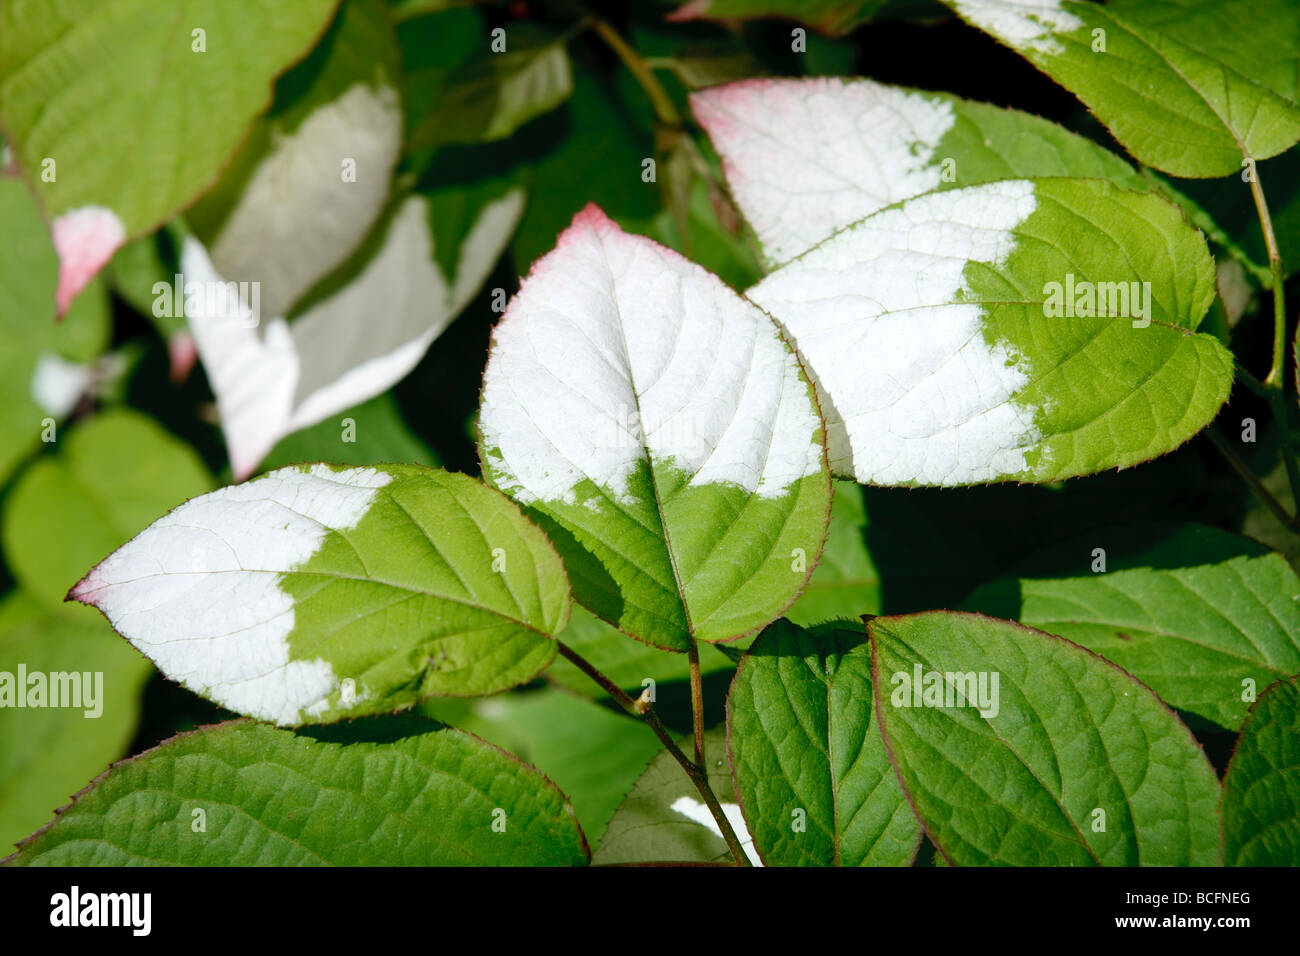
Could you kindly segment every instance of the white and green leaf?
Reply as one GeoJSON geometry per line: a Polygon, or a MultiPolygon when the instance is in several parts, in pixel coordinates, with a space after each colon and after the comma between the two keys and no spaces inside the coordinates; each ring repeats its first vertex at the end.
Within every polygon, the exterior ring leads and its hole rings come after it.
{"type": "Polygon", "coordinates": [[[890,485],[957,485],[1006,480],[1041,482],[1131,466],[1174,449],[1210,422],[1226,399],[1233,380],[1232,356],[1214,337],[1194,332],[1215,295],[1213,264],[1203,239],[1176,207],[1155,194],[1133,192],[1097,179],[1005,180],[920,196],[865,218],[768,275],[746,295],[780,322],[807,362],[826,416],[831,470],[860,482],[890,485]]]}
{"type": "Polygon", "coordinates": [[[214,266],[203,245],[191,236],[182,249],[182,269],[186,282],[205,292],[185,308],[200,356],[217,399],[233,473],[238,480],[249,476],[279,439],[381,393],[403,378],[475,293],[499,257],[522,212],[523,193],[513,189],[479,208],[459,250],[454,274],[444,274],[437,262],[432,218],[438,196],[410,195],[381,219],[360,249],[336,272],[310,294],[292,323],[279,316],[258,324],[256,315],[214,266]]]}
{"type": "Polygon", "coordinates": [[[261,478],[195,498],[164,516],[92,570],[68,596],[99,608],[119,632],[156,663],[166,676],[234,711],[287,726],[403,709],[430,695],[486,695],[529,680],[549,664],[556,652],[554,637],[567,623],[570,598],[562,564],[544,536],[504,497],[463,475],[403,465],[340,469],[321,464],[280,469],[261,478]]]}
{"type": "Polygon", "coordinates": [[[59,609],[69,588],[85,573],[86,568],[148,526],[160,513],[212,488],[212,479],[195,451],[142,413],[122,408],[106,410],[71,428],[56,445],[57,453],[36,458],[19,476],[4,502],[1,535],[7,566],[25,591],[49,607],[59,609]]]}
{"type": "Polygon", "coordinates": [[[1104,4],[1075,0],[943,0],[963,18],[1017,51],[1063,86],[1075,93],[1140,162],[1180,177],[1215,177],[1241,172],[1244,160],[1261,160],[1279,154],[1300,141],[1300,115],[1295,64],[1300,52],[1300,37],[1294,5],[1287,0],[1260,0],[1233,5],[1214,0],[1123,0],[1104,4]]]}
{"type": "Polygon", "coordinates": [[[433,451],[408,424],[396,399],[390,391],[298,431],[279,441],[261,464],[264,469],[269,470],[294,464],[328,461],[334,464],[364,466],[376,462],[411,464],[439,467],[441,463],[433,451]]]}
{"type": "Polygon", "coordinates": [[[395,31],[381,0],[345,0],[330,30],[310,56],[279,80],[271,112],[259,119],[218,185],[186,213],[186,221],[208,249],[214,267],[226,280],[259,282],[262,315],[283,316],[313,285],[341,263],[359,246],[386,206],[394,168],[401,153],[404,120],[398,90],[400,68],[395,31]]]}
{"type": "Polygon", "coordinates": [[[822,547],[830,503],[820,412],[798,359],[771,320],[704,270],[650,240],[625,234],[596,207],[588,206],[534,269],[495,330],[485,377],[479,427],[485,477],[529,509],[550,535],[566,562],[579,601],[620,629],[658,647],[684,651],[693,639],[725,642],[761,628],[796,599],[822,547]]]}
{"type": "Polygon", "coordinates": [[[721,157],[728,184],[741,211],[754,230],[769,267],[787,262],[845,227],[900,201],[931,191],[963,187],[1003,179],[1067,176],[1105,178],[1129,188],[1148,189],[1148,184],[1125,161],[1095,143],[1039,117],[941,93],[907,89],[860,78],[811,78],[803,79],[751,79],[691,94],[691,106],[721,157]]]}

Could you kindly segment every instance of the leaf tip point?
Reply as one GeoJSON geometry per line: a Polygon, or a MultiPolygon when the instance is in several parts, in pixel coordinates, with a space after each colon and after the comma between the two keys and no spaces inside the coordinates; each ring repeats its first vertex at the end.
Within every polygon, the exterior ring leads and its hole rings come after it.
{"type": "Polygon", "coordinates": [[[99,206],[84,206],[69,211],[55,219],[51,226],[52,239],[59,261],[56,298],[57,316],[61,319],[67,312],[76,296],[91,282],[113,255],[125,242],[126,235],[124,223],[110,208],[99,206]]]}
{"type": "Polygon", "coordinates": [[[192,335],[187,330],[182,330],[173,335],[168,341],[167,345],[170,364],[170,381],[175,385],[180,385],[185,383],[197,361],[198,356],[197,345],[192,335]]]}
{"type": "Polygon", "coordinates": [[[710,6],[710,0],[689,0],[685,4],[665,14],[664,21],[674,23],[690,21],[704,17],[707,13],[710,6]]]}
{"type": "Polygon", "coordinates": [[[569,228],[565,232],[578,228],[601,230],[612,226],[617,228],[617,224],[612,221],[596,202],[588,202],[574,217],[569,228]]]}
{"type": "Polygon", "coordinates": [[[575,214],[569,225],[560,232],[553,249],[534,262],[527,277],[521,282],[520,291],[527,285],[528,281],[546,272],[551,258],[554,254],[581,244],[592,236],[597,238],[610,233],[622,233],[621,228],[594,202],[589,202],[575,214]]]}
{"type": "Polygon", "coordinates": [[[67,590],[63,599],[63,603],[78,603],[89,606],[97,606],[87,597],[94,589],[91,579],[94,574],[93,570],[67,590]]]}

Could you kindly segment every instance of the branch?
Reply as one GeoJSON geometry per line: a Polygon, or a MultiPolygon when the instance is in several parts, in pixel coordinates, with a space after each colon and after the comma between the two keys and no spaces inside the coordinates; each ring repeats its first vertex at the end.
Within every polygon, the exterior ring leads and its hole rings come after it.
{"type": "Polygon", "coordinates": [[[698,645],[692,637],[688,654],[694,739],[694,750],[695,764],[704,767],[704,749],[703,700],[702,679],[699,658],[698,645]]]}
{"type": "Polygon", "coordinates": [[[1259,499],[1286,527],[1299,531],[1298,519],[1290,515],[1277,499],[1264,485],[1231,445],[1227,439],[1223,437],[1215,427],[1211,426],[1206,432],[1207,436],[1224,457],[1246,482],[1259,499]]]}
{"type": "Polygon", "coordinates": [[[1300,503],[1300,465],[1297,461],[1290,431],[1284,389],[1286,322],[1283,266],[1270,215],[1257,168],[1252,160],[1250,172],[1250,185],[1259,218],[1268,255],[1271,274],[1274,305],[1274,334],[1270,370],[1263,383],[1273,416],[1280,431],[1280,453],[1286,469],[1293,500],[1300,503]]]}
{"type": "Polygon", "coordinates": [[[681,129],[685,123],[672,99],[644,59],[606,20],[590,13],[586,20],[601,38],[616,54],[636,79],[649,98],[659,121],[665,126],[681,129]]]}
{"type": "Polygon", "coordinates": [[[703,764],[692,763],[676,744],[652,707],[645,698],[634,700],[578,653],[557,639],[559,653],[581,670],[622,706],[631,715],[645,721],[666,749],[682,767],[695,786],[716,822],[737,866],[750,866],[749,861],[736,834],[711,788],[703,764]]]}

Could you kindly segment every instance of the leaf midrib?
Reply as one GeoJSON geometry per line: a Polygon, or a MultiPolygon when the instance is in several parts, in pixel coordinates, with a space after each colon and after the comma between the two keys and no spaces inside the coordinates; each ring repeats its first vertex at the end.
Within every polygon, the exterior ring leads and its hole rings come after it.
{"type": "MultiPolygon", "coordinates": [[[[610,265],[608,255],[603,255],[602,260],[611,281],[609,300],[614,312],[629,387],[636,409],[641,446],[654,500],[655,510],[664,542],[665,550],[673,576],[678,602],[682,609],[688,641],[695,645],[695,632],[676,555],[671,543],[671,538],[666,520],[656,471],[647,442],[648,437],[640,402],[640,392],[635,384],[630,349],[627,341],[623,316],[617,294],[618,279],[610,265]]],[[[604,252],[604,236],[598,236],[601,246],[604,252]]],[[[679,325],[677,332],[679,341],[683,328],[679,325]]]]}
{"type": "Polygon", "coordinates": [[[515,618],[504,612],[469,600],[453,597],[430,590],[377,577],[368,577],[338,572],[294,569],[288,570],[277,570],[254,568],[233,568],[213,570],[174,572],[160,572],[138,575],[126,581],[115,582],[102,585],[87,593],[94,594],[107,589],[159,577],[194,576],[203,577],[220,574],[263,574],[323,577],[332,580],[374,584],[417,595],[421,595],[494,615],[510,623],[515,624],[549,639],[554,635],[528,622],[515,618]]]}
{"type": "MultiPolygon", "coordinates": [[[[1077,838],[1079,844],[1093,861],[1099,866],[1103,864],[1062,801],[1046,784],[1035,770],[1031,768],[1017,750],[1010,745],[989,718],[976,711],[983,724],[1002,747],[1014,758],[1058,809],[1061,815],[1077,838]]],[[[895,633],[890,632],[888,638],[931,671],[938,670],[929,659],[895,633]]],[[[1107,766],[1120,791],[1124,794],[1127,806],[1130,795],[1120,782],[1118,773],[1108,759],[1107,766]]],[[[960,764],[952,763],[948,765],[962,774],[980,790],[987,793],[981,785],[962,770],[960,764]]],[[[1047,738],[1052,747],[1052,757],[1059,767],[1059,756],[1054,738],[1048,733],[1047,738]]],[[[929,708],[934,712],[956,722],[947,712],[947,708],[929,708]]],[[[1017,815],[1018,818],[1032,826],[1036,821],[1017,815]]],[[[1100,728],[1093,724],[1093,730],[1100,734],[1100,728]]],[[[1047,732],[1047,726],[1040,721],[1039,725],[1047,732]]],[[[894,651],[900,658],[905,655],[894,651]]],[[[886,731],[882,721],[882,734],[886,731]]],[[[1130,806],[1130,820],[1133,813],[1130,806]]],[[[872,642],[879,640],[873,636],[872,642]]],[[[900,772],[900,784],[902,776],[900,772]]]]}

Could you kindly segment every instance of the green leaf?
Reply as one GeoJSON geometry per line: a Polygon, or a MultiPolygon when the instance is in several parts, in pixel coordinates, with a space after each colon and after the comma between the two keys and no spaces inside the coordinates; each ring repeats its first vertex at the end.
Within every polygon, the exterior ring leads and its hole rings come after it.
{"type": "Polygon", "coordinates": [[[272,110],[256,124],[219,183],[186,213],[186,221],[208,249],[215,269],[229,281],[260,283],[260,313],[267,318],[284,315],[316,282],[341,263],[361,244],[388,201],[393,170],[401,153],[404,119],[397,87],[400,83],[397,36],[381,0],[345,0],[329,30],[309,57],[278,80],[272,110]]]}
{"type": "Polygon", "coordinates": [[[587,844],[569,803],[553,784],[512,756],[462,732],[412,717],[358,722],[345,727],[295,733],[245,721],[234,721],[183,734],[119,765],[84,792],[47,827],[21,846],[13,865],[67,866],[179,865],[270,866],[585,865],[587,844]]]}
{"type": "Polygon", "coordinates": [[[966,608],[1008,618],[1077,642],[1125,669],[1154,690],[1167,703],[1236,731],[1246,717],[1245,686],[1262,686],[1300,671],[1300,579],[1282,556],[1250,540],[1216,529],[1193,525],[1102,529],[1049,549],[1023,561],[1019,572],[977,590],[963,603],[966,608]],[[1104,559],[1104,574],[1092,570],[1104,559]]]}
{"type": "MultiPolygon", "coordinates": [[[[1248,297],[1243,300],[1243,291],[1247,296],[1254,286],[1246,276],[1247,271],[1252,276],[1256,284],[1271,285],[1272,279],[1270,271],[1253,258],[1242,241],[1228,233],[1192,196],[1197,190],[1188,187],[1222,184],[1226,180],[1181,180],[1177,188],[1163,175],[1145,167],[1143,173],[1153,188],[1162,195],[1182,208],[1189,221],[1203,232],[1213,251],[1216,246],[1225,251],[1231,258],[1221,258],[1216,254],[1216,279],[1219,285],[1220,299],[1219,306],[1227,326],[1235,326],[1249,301],[1248,297]],[[1240,276],[1226,274],[1229,269],[1235,270],[1240,276]],[[1229,314],[1228,302],[1233,304],[1229,314]]],[[[1214,318],[1214,306],[1209,317],[1214,318]]],[[[1227,330],[1222,337],[1227,342],[1227,330]]]]}
{"type": "MultiPolygon", "coordinates": [[[[671,754],[663,751],[650,763],[609,822],[591,861],[596,865],[657,862],[730,863],[731,856],[717,826],[694,784],[671,754]]],[[[725,732],[720,727],[706,732],[704,752],[709,784],[752,863],[762,865],[747,833],[739,806],[735,802],[727,760],[725,732]]]]}
{"type": "Polygon", "coordinates": [[[484,476],[534,514],[563,556],[580,602],[625,632],[663,649],[685,651],[693,640],[726,641],[757,631],[795,601],[822,547],[831,502],[820,415],[800,362],[768,318],[706,271],[645,238],[625,234],[593,205],[577,216],[552,253],[537,264],[495,330],[484,383],[479,429],[484,476]]]}
{"type": "Polygon", "coordinates": [[[1288,3],[1268,0],[1227,16],[1222,5],[1200,0],[1110,0],[1108,6],[1121,13],[1132,23],[1195,48],[1239,73],[1248,74],[1255,82],[1294,103],[1300,102],[1300,77],[1295,68],[1300,52],[1300,23],[1294,16],[1294,10],[1288,3]]]}
{"type": "Polygon", "coordinates": [[[1222,176],[1241,171],[1244,158],[1262,160],[1282,152],[1300,140],[1300,107],[1297,103],[1295,60],[1300,51],[1300,32],[1291,0],[1269,0],[1228,6],[1217,0],[1125,0],[1104,5],[1076,0],[1048,0],[1031,6],[1011,0],[943,0],[966,20],[1013,48],[1062,85],[1076,94],[1140,162],[1185,178],[1222,176]]]}
{"type": "Polygon", "coordinates": [[[23,588],[49,606],[60,606],[69,588],[84,575],[86,568],[145,528],[155,516],[212,487],[212,481],[195,452],[144,415],[123,409],[106,411],[68,431],[58,454],[39,458],[22,474],[4,504],[2,538],[7,562],[23,588]]]}
{"type": "Polygon", "coordinates": [[[83,274],[66,276],[60,299],[94,274],[124,240],[150,232],[187,205],[215,181],[245,135],[251,121],[270,104],[272,79],[305,54],[328,24],[338,0],[200,0],[163,9],[142,0],[81,0],[37,7],[9,0],[0,6],[0,124],[49,218],[75,225],[79,233],[62,253],[84,262],[83,274]],[[41,165],[46,158],[56,161],[56,175],[47,181],[41,165]],[[96,218],[63,216],[94,211],[96,218]]]}
{"type": "Polygon", "coordinates": [[[1003,621],[970,614],[931,612],[870,620],[873,681],[881,727],[899,778],[927,833],[947,862],[959,865],[1215,865],[1219,862],[1218,814],[1219,785],[1211,765],[1186,726],[1145,687],[1117,667],[1060,638],[1003,621]]]}
{"type": "Polygon", "coordinates": [[[1225,865],[1233,866],[1300,866],[1300,808],[1295,797],[1300,790],[1300,679],[1293,677],[1277,681],[1258,699],[1244,725],[1224,779],[1222,805],[1225,865]]]}
{"type": "MultiPolygon", "coordinates": [[[[470,714],[457,718],[457,725],[518,756],[555,782],[571,801],[586,836],[593,844],[599,841],[611,816],[661,746],[653,732],[641,721],[558,689],[510,693],[472,702],[470,714]]],[[[421,705],[421,710],[439,720],[444,706],[463,703],[446,699],[430,700],[421,705]]]]}
{"type": "Polygon", "coordinates": [[[477,54],[467,62],[447,71],[438,96],[410,132],[408,150],[417,151],[453,144],[485,143],[503,139],[532,119],[551,110],[569,98],[573,91],[573,78],[564,38],[551,36],[521,25],[506,30],[506,50],[498,52],[489,48],[489,39],[479,36],[477,54]]]}
{"type": "Polygon", "coordinates": [[[204,495],[169,513],[99,565],[69,595],[99,608],[116,628],[173,680],[237,712],[283,724],[319,723],[408,707],[424,697],[486,695],[532,679],[557,653],[553,638],[568,620],[569,592],[562,565],[548,541],[507,499],[466,476],[405,465],[344,469],[321,464],[280,469],[254,481],[204,495]]]}
{"type": "Polygon", "coordinates": [[[763,632],[742,660],[728,696],[728,746],[737,793],[757,850],[767,865],[906,866],[913,862],[922,833],[891,767],[872,704],[871,657],[864,629],[834,622],[807,630],[780,620],[763,632]]]}
{"type": "Polygon", "coordinates": [[[408,427],[392,394],[385,393],[336,416],[296,432],[279,441],[262,464],[263,469],[269,470],[296,463],[329,461],[335,464],[361,466],[384,462],[416,464],[437,468],[439,462],[434,452],[408,427]]]}
{"type": "Polygon", "coordinates": [[[837,618],[858,619],[864,614],[879,614],[882,598],[880,577],[866,544],[867,520],[861,488],[849,482],[835,482],[830,526],[825,548],[806,589],[785,615],[791,622],[805,627],[837,618]]]}
{"type": "Polygon", "coordinates": [[[896,485],[955,485],[1004,480],[1043,482],[1134,465],[1172,450],[1210,423],[1227,397],[1233,381],[1232,357],[1214,336],[1194,333],[1215,295],[1213,265],[1203,239],[1175,206],[1155,194],[1127,191],[1101,179],[1008,180],[921,196],[864,219],[775,271],[746,294],[782,324],[808,364],[827,415],[830,463],[834,473],[868,483],[896,485]]]}
{"type": "Polygon", "coordinates": [[[0,176],[0,239],[5,251],[0,260],[0,352],[0,485],[26,455],[38,446],[47,427],[45,419],[62,420],[79,396],[78,385],[90,381],[84,364],[106,349],[111,331],[104,288],[95,283],[79,296],[61,322],[54,322],[58,260],[31,194],[18,179],[0,176]]]}
{"type": "Polygon", "coordinates": [[[125,753],[137,723],[141,690],[152,669],[146,659],[119,640],[99,617],[87,608],[67,607],[52,611],[17,589],[0,600],[0,845],[12,844],[36,831],[74,793],[125,753]],[[27,678],[41,673],[43,707],[26,710],[31,684],[18,678],[24,671],[27,678]]]}
{"type": "Polygon", "coordinates": [[[1113,153],[1087,139],[1039,117],[946,94],[886,85],[865,78],[752,79],[692,94],[691,107],[721,156],[728,182],[741,210],[754,229],[768,266],[785,263],[844,228],[895,203],[926,193],[1007,179],[1042,177],[1104,178],[1124,187],[1147,191],[1151,184],[1113,153]]]}

